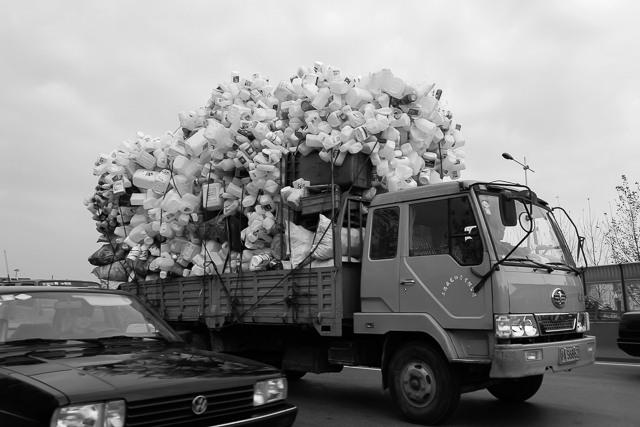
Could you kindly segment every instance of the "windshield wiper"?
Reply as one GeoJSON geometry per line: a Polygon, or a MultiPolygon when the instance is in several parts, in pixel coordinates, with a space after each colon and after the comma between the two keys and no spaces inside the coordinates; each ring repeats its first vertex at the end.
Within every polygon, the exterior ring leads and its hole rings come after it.
{"type": "Polygon", "coordinates": [[[118,335],[113,336],[101,337],[93,339],[103,344],[115,344],[119,342],[127,342],[137,344],[147,343],[154,342],[154,343],[161,342],[165,343],[170,342],[167,338],[161,335],[145,336],[138,336],[118,335]]]}
{"type": "Polygon", "coordinates": [[[580,275],[582,272],[578,269],[563,262],[550,262],[547,264],[551,265],[562,266],[567,268],[573,272],[577,275],[580,275]]]}
{"type": "Polygon", "coordinates": [[[508,258],[507,261],[529,262],[535,265],[545,269],[549,273],[550,273],[555,270],[554,269],[554,268],[547,264],[541,263],[531,259],[527,258],[508,258]]]}

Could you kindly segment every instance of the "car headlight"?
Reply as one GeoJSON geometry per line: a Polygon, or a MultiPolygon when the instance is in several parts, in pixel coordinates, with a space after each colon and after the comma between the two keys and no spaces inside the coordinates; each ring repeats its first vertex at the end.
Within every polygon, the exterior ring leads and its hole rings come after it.
{"type": "Polygon", "coordinates": [[[590,326],[589,313],[587,312],[580,312],[577,316],[576,328],[576,332],[586,332],[590,330],[590,326]]]}
{"type": "Polygon", "coordinates": [[[286,399],[287,395],[287,381],[283,378],[276,379],[258,382],[254,385],[254,397],[253,402],[254,406],[258,406],[280,400],[286,399]]]}
{"type": "Polygon", "coordinates": [[[52,419],[51,427],[82,427],[86,426],[103,427],[123,427],[125,418],[125,409],[126,405],[124,400],[117,400],[104,403],[92,403],[88,404],[67,406],[57,409],[52,419]]]}
{"type": "Polygon", "coordinates": [[[530,314],[511,314],[507,315],[495,315],[495,333],[498,338],[517,338],[534,337],[539,335],[539,329],[535,317],[530,314]]]}

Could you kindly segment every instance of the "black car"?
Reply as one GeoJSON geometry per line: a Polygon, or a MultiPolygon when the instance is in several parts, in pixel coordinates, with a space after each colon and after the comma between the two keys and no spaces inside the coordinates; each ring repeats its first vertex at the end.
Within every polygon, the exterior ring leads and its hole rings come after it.
{"type": "Polygon", "coordinates": [[[192,348],[178,334],[134,296],[126,292],[92,288],[13,286],[0,288],[0,426],[14,427],[27,426],[60,427],[91,426],[95,427],[170,426],[292,426],[297,414],[297,408],[286,402],[287,382],[279,371],[269,366],[240,358],[192,348]]]}
{"type": "Polygon", "coordinates": [[[80,280],[54,279],[16,279],[18,280],[4,281],[0,282],[0,285],[5,286],[61,286],[82,287],[86,287],[101,288],[100,283],[96,282],[80,280]]]}
{"type": "Polygon", "coordinates": [[[619,349],[632,356],[640,357],[640,311],[630,312],[623,313],[620,321],[617,341],[619,349]]]}

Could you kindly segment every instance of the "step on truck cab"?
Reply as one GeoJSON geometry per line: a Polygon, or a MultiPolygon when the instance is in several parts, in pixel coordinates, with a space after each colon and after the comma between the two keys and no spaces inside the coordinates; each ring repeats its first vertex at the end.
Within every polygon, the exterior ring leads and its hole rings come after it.
{"type": "MultiPolygon", "coordinates": [[[[497,182],[453,181],[377,195],[370,201],[346,192],[336,198],[333,189],[327,200],[340,202],[327,213],[331,220],[330,233],[323,233],[333,246],[333,262],[310,262],[292,270],[242,271],[226,270],[215,275],[123,284],[122,288],[142,296],[176,328],[192,330],[201,346],[266,361],[281,368],[292,381],[308,373],[339,372],[343,366],[367,366],[381,369],[383,388],[389,388],[397,410],[409,421],[427,425],[440,423],[455,411],[461,394],[485,388],[494,396],[506,402],[522,402],[537,393],[545,373],[571,370],[595,362],[595,338],[587,335],[589,328],[583,283],[568,246],[549,206],[526,186],[497,182]]],[[[317,221],[313,215],[308,215],[305,222],[310,230],[317,221]]]]}

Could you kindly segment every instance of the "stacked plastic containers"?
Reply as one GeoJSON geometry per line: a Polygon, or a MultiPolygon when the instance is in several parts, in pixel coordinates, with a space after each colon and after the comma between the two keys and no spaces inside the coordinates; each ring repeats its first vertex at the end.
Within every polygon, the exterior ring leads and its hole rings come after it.
{"type": "Polygon", "coordinates": [[[427,80],[414,84],[395,76],[388,68],[359,77],[318,61],[312,67],[301,66],[292,77],[275,83],[258,72],[247,78],[232,71],[230,81],[220,83],[212,92],[205,106],[193,111],[178,112],[179,130],[156,138],[138,132],[135,138],[126,140],[110,153],[98,156],[93,173],[100,178],[95,194],[84,203],[94,215],[102,240],[127,247],[131,278],[150,280],[172,276],[200,275],[241,270],[249,271],[267,268],[272,260],[271,246],[274,239],[281,241],[282,231],[276,224],[279,204],[296,209],[309,183],[303,179],[286,183],[281,175],[286,156],[317,154],[321,160],[340,167],[348,156],[364,153],[371,163],[373,188],[366,189],[367,194],[405,189],[458,178],[465,167],[464,138],[451,112],[442,106],[441,93],[427,80]],[[201,238],[198,228],[213,214],[219,218],[245,216],[247,226],[241,230],[242,252],[234,251],[229,244],[201,238]]]}

